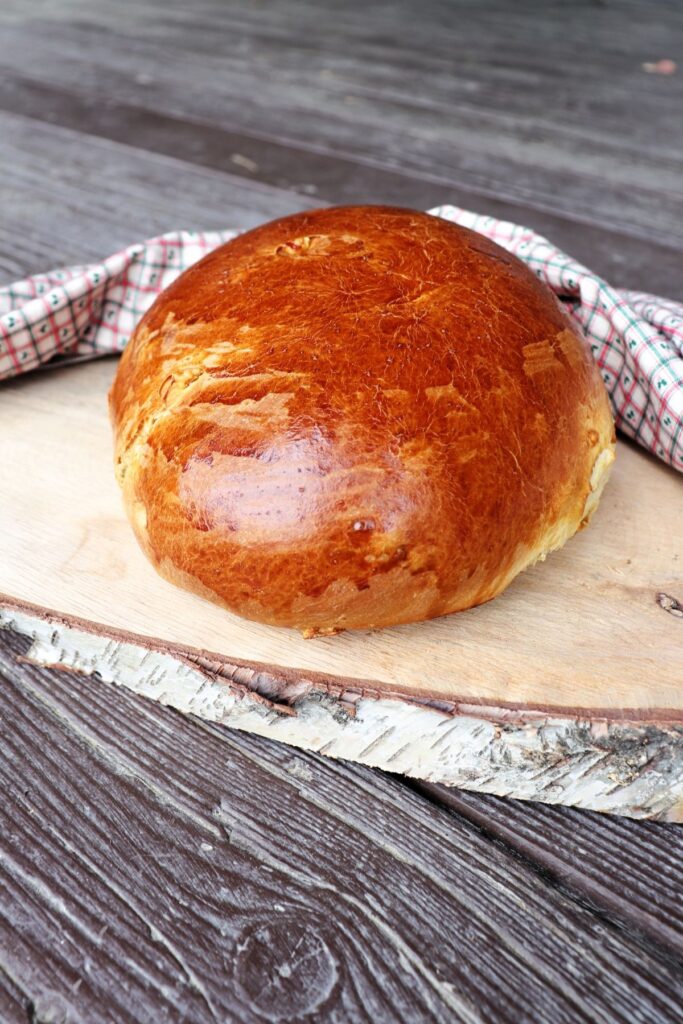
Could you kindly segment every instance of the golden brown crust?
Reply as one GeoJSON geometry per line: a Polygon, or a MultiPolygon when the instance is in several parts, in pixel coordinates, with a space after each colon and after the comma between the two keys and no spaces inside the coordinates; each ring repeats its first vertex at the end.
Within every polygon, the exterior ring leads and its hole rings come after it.
{"type": "Polygon", "coordinates": [[[242,235],[197,263],[163,293],[142,320],[124,353],[110,398],[116,437],[117,470],[129,515],[142,547],[162,574],[249,618],[311,631],[379,626],[428,618],[482,603],[498,594],[518,572],[567,540],[591,515],[613,456],[614,429],[603,384],[577,329],[549,290],[519,261],[479,235],[425,214],[380,206],[318,210],[285,218],[242,235]]]}

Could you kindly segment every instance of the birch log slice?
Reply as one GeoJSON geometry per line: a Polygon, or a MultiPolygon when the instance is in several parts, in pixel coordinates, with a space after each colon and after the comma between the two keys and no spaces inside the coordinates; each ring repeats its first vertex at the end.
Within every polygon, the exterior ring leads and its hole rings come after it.
{"type": "Polygon", "coordinates": [[[621,443],[613,477],[590,527],[544,563],[523,574],[501,597],[486,606],[431,622],[305,641],[298,633],[240,619],[160,580],[138,549],[122,511],[113,474],[106,394],[116,367],[112,359],[35,376],[3,387],[0,397],[0,594],[0,624],[35,637],[32,658],[91,672],[186,711],[298,745],[427,779],[497,794],[569,804],[636,816],[683,820],[683,492],[679,476],[642,453],[621,443]]]}

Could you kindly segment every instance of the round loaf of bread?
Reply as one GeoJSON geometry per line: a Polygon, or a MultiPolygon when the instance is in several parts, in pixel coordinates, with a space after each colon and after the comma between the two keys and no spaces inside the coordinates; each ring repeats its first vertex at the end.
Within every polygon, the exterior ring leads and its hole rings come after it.
{"type": "Polygon", "coordinates": [[[580,332],[551,292],[520,261],[481,236],[430,215],[402,209],[366,206],[318,210],[287,217],[242,234],[195,264],[162,293],[141,321],[122,357],[110,399],[116,442],[116,469],[131,523],[145,552],[162,576],[248,618],[314,633],[412,622],[465,609],[496,597],[516,575],[570,538],[591,517],[614,456],[614,427],[603,383],[580,332]]]}

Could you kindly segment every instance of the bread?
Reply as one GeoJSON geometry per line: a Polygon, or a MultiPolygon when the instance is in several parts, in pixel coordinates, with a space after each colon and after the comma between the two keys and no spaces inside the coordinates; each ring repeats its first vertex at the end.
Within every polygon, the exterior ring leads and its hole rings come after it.
{"type": "Polygon", "coordinates": [[[248,618],[313,633],[405,623],[466,609],[497,596],[517,574],[566,542],[593,513],[614,456],[614,428],[604,387],[580,332],[550,291],[523,264],[490,241],[441,219],[404,209],[366,206],[318,210],[283,218],[243,234],[192,266],[161,295],[143,318],[122,357],[110,399],[116,442],[116,471],[132,526],[145,552],[162,576],[248,618]]]}

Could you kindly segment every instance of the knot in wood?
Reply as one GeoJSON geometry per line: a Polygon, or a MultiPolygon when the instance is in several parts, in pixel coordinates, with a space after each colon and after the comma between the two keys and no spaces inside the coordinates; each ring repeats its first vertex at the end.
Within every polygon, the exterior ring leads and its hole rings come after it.
{"type": "Polygon", "coordinates": [[[81,1024],[82,1019],[59,991],[47,989],[39,993],[28,1003],[27,1010],[29,1024],[81,1024]]]}
{"type": "Polygon", "coordinates": [[[251,925],[242,932],[237,944],[234,971],[235,983],[242,996],[256,1014],[269,1021],[284,1021],[310,1014],[328,1001],[337,983],[338,972],[335,958],[319,929],[308,921],[284,916],[281,920],[251,925]]]}

